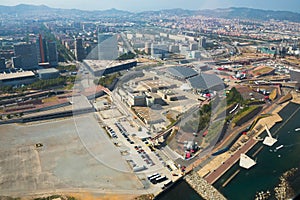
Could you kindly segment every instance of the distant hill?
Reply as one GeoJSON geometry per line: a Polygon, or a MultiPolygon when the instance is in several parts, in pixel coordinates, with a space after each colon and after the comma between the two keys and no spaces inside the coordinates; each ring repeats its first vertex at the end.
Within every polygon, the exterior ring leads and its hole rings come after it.
{"type": "Polygon", "coordinates": [[[108,10],[100,10],[90,11],[75,9],[67,9],[53,8],[43,5],[36,5],[18,4],[20,5],[12,6],[1,6],[0,4],[0,14],[8,14],[29,15],[36,15],[50,13],[71,15],[74,14],[93,14],[107,16],[122,16],[132,14],[132,13],[127,11],[119,10],[113,8],[108,10]]]}
{"type": "Polygon", "coordinates": [[[5,13],[16,14],[27,12],[38,11],[45,11],[53,9],[54,8],[47,7],[49,6],[41,5],[37,6],[35,5],[19,4],[20,5],[12,6],[0,6],[0,12],[1,14],[5,13]]]}
{"type": "Polygon", "coordinates": [[[300,22],[300,13],[298,13],[287,11],[277,11],[257,9],[247,8],[240,8],[233,7],[229,8],[212,9],[198,10],[191,10],[177,9],[173,9],[157,11],[147,11],[139,13],[139,14],[144,15],[152,14],[163,15],[171,15],[184,16],[201,15],[209,17],[217,17],[231,19],[243,19],[264,20],[268,20],[272,19],[277,20],[286,20],[294,22],[300,22]]]}
{"type": "Polygon", "coordinates": [[[200,14],[207,16],[217,16],[223,18],[230,18],[228,19],[236,18],[245,19],[264,20],[268,20],[272,19],[277,20],[285,20],[297,22],[300,22],[300,13],[298,13],[287,11],[278,11],[266,10],[247,8],[239,8],[231,7],[233,8],[222,9],[208,10],[204,10],[197,12],[200,14]]]}
{"type": "Polygon", "coordinates": [[[235,7],[218,9],[194,10],[176,9],[172,9],[156,11],[147,11],[136,13],[132,13],[132,12],[114,9],[89,11],[76,9],[67,9],[53,8],[43,5],[33,5],[22,4],[15,6],[0,6],[0,14],[13,14],[35,16],[43,15],[51,13],[55,14],[71,16],[79,14],[83,14],[101,16],[124,16],[133,15],[137,16],[162,15],[190,16],[195,15],[201,15],[211,17],[217,17],[231,19],[237,18],[240,19],[267,20],[273,19],[276,20],[286,20],[296,22],[300,22],[300,13],[293,12],[287,11],[278,11],[266,10],[247,8],[237,8],[235,7]]]}

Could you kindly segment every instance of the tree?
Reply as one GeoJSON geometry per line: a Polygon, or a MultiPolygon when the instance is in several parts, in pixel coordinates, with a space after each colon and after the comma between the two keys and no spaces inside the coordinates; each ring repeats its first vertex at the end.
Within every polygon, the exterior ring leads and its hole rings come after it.
{"type": "Polygon", "coordinates": [[[227,96],[227,104],[230,105],[234,103],[242,103],[243,101],[243,99],[241,95],[234,86],[230,91],[227,96]]]}
{"type": "Polygon", "coordinates": [[[134,59],[136,55],[130,51],[130,52],[124,54],[120,56],[119,56],[118,60],[123,60],[134,59]]]}

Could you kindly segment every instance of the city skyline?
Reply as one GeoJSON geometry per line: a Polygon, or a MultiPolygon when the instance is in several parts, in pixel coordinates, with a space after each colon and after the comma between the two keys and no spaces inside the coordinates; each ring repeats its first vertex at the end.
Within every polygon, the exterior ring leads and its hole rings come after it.
{"type": "Polygon", "coordinates": [[[147,2],[139,3],[141,1],[135,0],[127,0],[126,2],[122,0],[117,0],[113,1],[105,0],[98,1],[92,0],[87,3],[81,0],[73,1],[69,0],[58,2],[54,2],[50,0],[20,0],[14,1],[6,0],[2,0],[0,3],[1,5],[10,6],[21,4],[44,5],[51,7],[58,8],[71,8],[85,10],[104,10],[113,8],[130,11],[136,12],[150,10],[154,10],[171,9],[178,8],[195,10],[208,9],[224,8],[235,7],[246,7],[259,9],[272,10],[278,10],[287,11],[300,12],[300,2],[296,0],[289,0],[288,3],[284,1],[276,2],[276,5],[272,0],[260,1],[256,1],[256,2],[249,0],[242,1],[234,0],[224,2],[223,0],[204,0],[196,1],[198,0],[193,0],[188,4],[182,0],[174,0],[171,5],[170,2],[165,0],[161,1],[156,0],[147,2]]]}

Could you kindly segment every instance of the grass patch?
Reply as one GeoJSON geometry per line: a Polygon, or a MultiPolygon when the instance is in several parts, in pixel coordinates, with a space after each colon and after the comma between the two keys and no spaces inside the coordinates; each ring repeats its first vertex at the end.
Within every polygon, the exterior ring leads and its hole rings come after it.
{"type": "Polygon", "coordinates": [[[55,96],[47,98],[46,98],[41,101],[44,103],[55,102],[59,99],[55,96]]]}
{"type": "Polygon", "coordinates": [[[238,124],[240,124],[238,123],[244,120],[249,116],[247,115],[253,114],[251,113],[258,111],[256,110],[261,108],[261,106],[248,106],[250,107],[246,107],[241,110],[237,113],[238,114],[234,116],[232,122],[233,127],[238,124]]]}
{"type": "Polygon", "coordinates": [[[122,75],[119,73],[115,73],[113,74],[107,75],[102,77],[99,79],[94,80],[94,83],[98,85],[101,85],[105,87],[109,87],[113,82],[116,79],[122,75]]]}
{"type": "Polygon", "coordinates": [[[261,75],[262,74],[268,73],[274,69],[272,67],[268,67],[266,66],[261,68],[260,68],[253,71],[253,74],[261,75]]]}
{"type": "Polygon", "coordinates": [[[235,103],[241,103],[243,102],[243,98],[241,94],[239,93],[235,87],[233,87],[227,95],[226,99],[227,101],[227,105],[231,105],[235,103]]]}

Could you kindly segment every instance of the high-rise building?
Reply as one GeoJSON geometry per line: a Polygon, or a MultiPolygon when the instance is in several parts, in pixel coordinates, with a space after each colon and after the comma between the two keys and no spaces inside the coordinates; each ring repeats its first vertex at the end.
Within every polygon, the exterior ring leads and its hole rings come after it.
{"type": "Polygon", "coordinates": [[[180,52],[179,45],[170,45],[169,48],[169,52],[174,53],[179,53],[180,52]]]}
{"type": "Polygon", "coordinates": [[[55,41],[48,41],[48,57],[50,66],[57,66],[58,64],[58,59],[57,46],[55,41]]]}
{"type": "Polygon", "coordinates": [[[116,60],[118,57],[118,36],[117,34],[109,33],[98,33],[98,59],[101,60],[116,60]]]}
{"type": "Polygon", "coordinates": [[[169,48],[167,44],[156,44],[152,43],[151,46],[151,56],[154,57],[165,58],[168,52],[168,50],[169,48]]]}
{"type": "Polygon", "coordinates": [[[48,62],[48,57],[47,44],[46,39],[43,39],[41,34],[40,34],[38,39],[37,40],[38,57],[38,61],[39,63],[43,63],[48,62]]]}
{"type": "Polygon", "coordinates": [[[2,71],[6,69],[5,58],[0,58],[0,71],[2,71]]]}
{"type": "Polygon", "coordinates": [[[38,62],[37,49],[36,44],[20,44],[14,46],[14,51],[16,59],[13,59],[14,63],[14,67],[26,69],[33,69],[37,67],[38,66],[38,62]],[[15,62],[16,61],[18,62],[15,62]]]}
{"type": "Polygon", "coordinates": [[[199,49],[199,45],[196,43],[191,43],[190,45],[190,49],[188,50],[194,51],[199,49]]]}
{"type": "Polygon", "coordinates": [[[204,37],[199,37],[199,41],[198,45],[199,49],[207,47],[206,46],[206,38],[204,37]]]}
{"type": "Polygon", "coordinates": [[[291,81],[295,81],[296,82],[295,87],[295,89],[300,89],[300,70],[298,69],[290,69],[290,77],[291,81]]]}
{"type": "Polygon", "coordinates": [[[40,63],[44,63],[49,62],[49,65],[52,66],[57,66],[58,64],[58,59],[57,46],[55,41],[47,41],[44,37],[43,39],[41,34],[40,34],[38,39],[37,40],[38,58],[38,62],[40,63]]]}
{"type": "Polygon", "coordinates": [[[77,61],[82,61],[85,57],[85,51],[83,45],[83,43],[81,38],[76,38],[75,45],[75,56],[77,61]]]}
{"type": "Polygon", "coordinates": [[[299,83],[300,83],[300,70],[298,69],[290,69],[290,77],[291,81],[295,81],[299,83]]]}
{"type": "Polygon", "coordinates": [[[145,53],[149,55],[151,54],[151,43],[147,42],[145,44],[145,53]]]}

